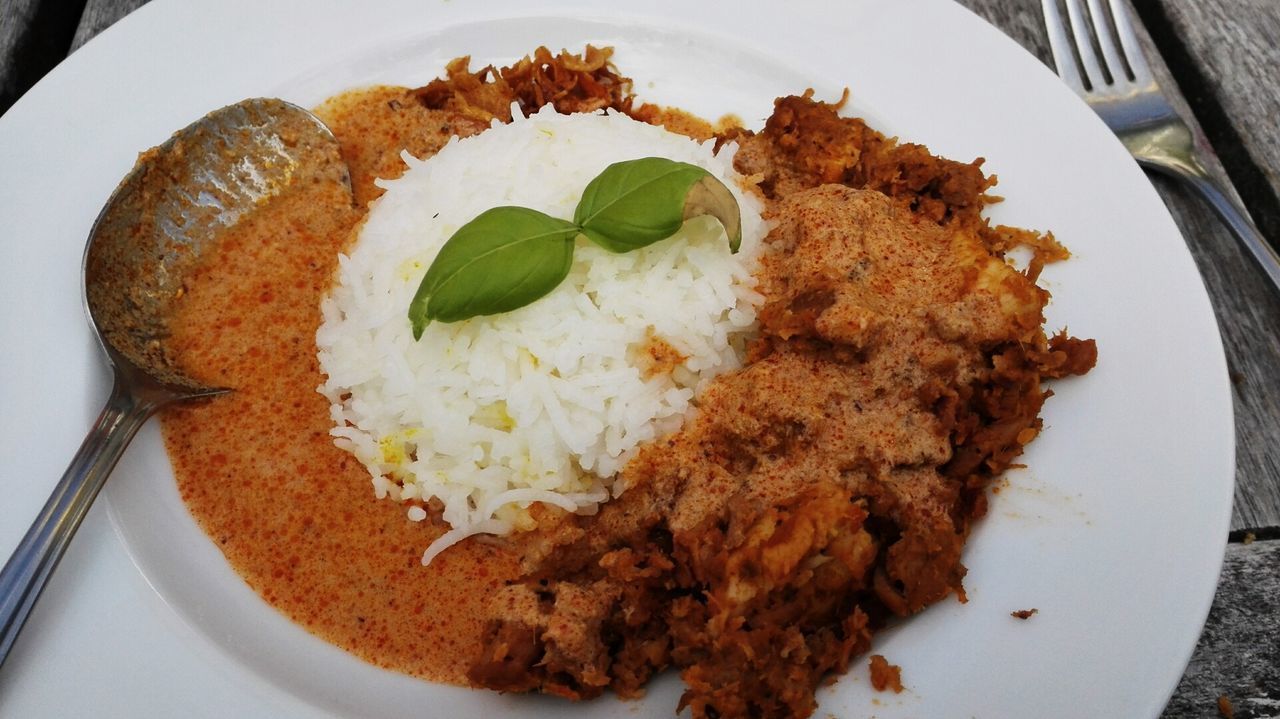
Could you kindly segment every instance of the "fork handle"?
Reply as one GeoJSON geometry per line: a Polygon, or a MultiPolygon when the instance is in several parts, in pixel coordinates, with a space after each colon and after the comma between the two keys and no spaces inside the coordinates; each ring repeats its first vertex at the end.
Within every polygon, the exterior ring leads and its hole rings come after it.
{"type": "Polygon", "coordinates": [[[1208,174],[1200,163],[1193,157],[1181,162],[1160,162],[1138,158],[1139,163],[1144,167],[1155,170],[1185,182],[1199,193],[1213,208],[1239,241],[1244,245],[1270,280],[1275,290],[1280,293],[1280,256],[1261,234],[1252,221],[1208,174]]]}

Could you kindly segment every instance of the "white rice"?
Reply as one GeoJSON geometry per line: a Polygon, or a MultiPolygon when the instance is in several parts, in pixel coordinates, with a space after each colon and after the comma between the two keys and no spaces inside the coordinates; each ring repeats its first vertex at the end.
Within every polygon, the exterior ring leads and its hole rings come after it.
{"type": "Polygon", "coordinates": [[[715,156],[712,147],[617,114],[560,116],[550,109],[450,144],[426,162],[404,155],[410,169],[398,180],[378,182],[387,192],[374,203],[349,255],[341,256],[336,286],[322,304],[323,322],[317,334],[320,364],[328,380],[318,389],[330,400],[336,445],[355,454],[371,474],[375,495],[409,503],[408,518],[423,521],[425,501],[437,498],[452,529],[429,546],[423,564],[452,544],[475,533],[503,534],[530,526],[529,505],[535,501],[586,514],[623,489],[614,476],[642,444],[678,429],[693,408],[698,391],[715,375],[741,367],[744,338],[752,330],[761,297],[753,290],[755,259],[765,229],[756,198],[742,191],[731,161],[732,147],[715,156]],[[673,237],[632,253],[612,254],[579,237],[570,276],[551,294],[517,311],[455,323],[432,322],[417,342],[405,313],[420,281],[442,244],[461,226],[492,206],[519,205],[570,220],[585,185],[611,162],[658,156],[703,166],[734,191],[742,211],[742,251],[731,255],[723,229],[712,219],[690,221],[673,237]],[[640,355],[652,336],[664,340],[686,358],[671,374],[649,372],[640,355]]]}

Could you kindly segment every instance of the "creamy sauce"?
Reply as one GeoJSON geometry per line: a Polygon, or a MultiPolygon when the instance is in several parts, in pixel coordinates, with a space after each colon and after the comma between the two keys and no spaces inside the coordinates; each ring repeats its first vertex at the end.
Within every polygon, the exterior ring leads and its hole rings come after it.
{"type": "MultiPolygon", "coordinates": [[[[431,680],[464,684],[467,664],[478,653],[483,621],[481,600],[519,572],[512,553],[480,542],[462,543],[424,568],[420,562],[423,549],[442,529],[407,520],[401,504],[376,500],[365,468],[331,443],[327,401],[315,391],[323,381],[315,354],[320,300],[329,289],[338,258],[363,214],[330,186],[304,182],[224,234],[188,284],[173,323],[174,341],[187,372],[210,385],[236,388],[231,394],[165,411],[162,417],[165,441],[184,502],[233,567],[262,598],[308,630],[374,664],[431,680]]],[[[448,130],[421,117],[406,118],[393,102],[404,90],[383,88],[350,94],[326,104],[326,118],[339,136],[345,158],[360,157],[352,175],[360,205],[378,193],[369,172],[383,172],[407,143],[418,154],[431,154],[443,144],[448,130]]]]}

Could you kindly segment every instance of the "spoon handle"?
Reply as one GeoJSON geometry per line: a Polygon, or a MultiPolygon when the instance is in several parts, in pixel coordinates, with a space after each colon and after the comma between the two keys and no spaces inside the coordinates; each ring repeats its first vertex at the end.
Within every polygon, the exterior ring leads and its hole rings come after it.
{"type": "Polygon", "coordinates": [[[0,665],[4,662],[36,601],[108,475],[137,431],[156,408],[155,404],[135,397],[117,374],[107,403],[39,515],[0,572],[0,665]]]}

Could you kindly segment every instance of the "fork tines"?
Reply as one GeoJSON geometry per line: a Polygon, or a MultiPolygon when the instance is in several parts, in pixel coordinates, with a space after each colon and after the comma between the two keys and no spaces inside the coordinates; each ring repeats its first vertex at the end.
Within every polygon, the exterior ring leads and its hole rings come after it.
{"type": "Polygon", "coordinates": [[[1102,92],[1111,87],[1149,83],[1151,75],[1129,16],[1125,0],[1087,0],[1087,9],[1085,0],[1041,0],[1052,52],[1057,70],[1062,79],[1078,91],[1102,92]],[[1060,3],[1065,3],[1067,22],[1064,19],[1060,3]]]}

